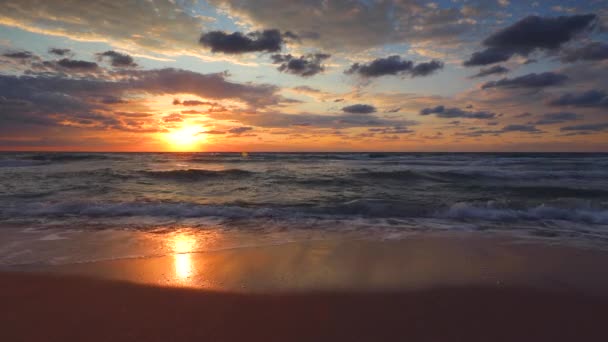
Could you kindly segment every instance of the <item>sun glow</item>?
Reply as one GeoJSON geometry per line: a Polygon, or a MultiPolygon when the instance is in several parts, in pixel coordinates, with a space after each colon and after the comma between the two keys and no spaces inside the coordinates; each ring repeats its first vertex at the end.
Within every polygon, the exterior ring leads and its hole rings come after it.
{"type": "Polygon", "coordinates": [[[205,134],[201,132],[204,130],[199,126],[192,126],[189,125],[173,130],[165,135],[164,137],[169,145],[171,150],[176,151],[195,151],[200,149],[202,143],[204,143],[205,138],[205,134]]]}

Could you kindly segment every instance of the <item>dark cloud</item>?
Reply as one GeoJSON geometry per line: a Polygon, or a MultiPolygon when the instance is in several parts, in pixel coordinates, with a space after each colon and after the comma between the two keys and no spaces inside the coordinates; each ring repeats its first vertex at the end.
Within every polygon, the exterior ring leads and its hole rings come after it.
{"type": "Polygon", "coordinates": [[[205,134],[218,135],[222,135],[227,133],[225,131],[215,130],[209,130],[207,131],[202,131],[198,133],[201,134],[205,134]]]}
{"type": "Polygon", "coordinates": [[[583,118],[582,115],[570,112],[558,112],[554,113],[546,113],[541,116],[538,121],[533,122],[533,124],[538,125],[547,125],[561,123],[571,121],[579,120],[583,118]]]}
{"type": "Polygon", "coordinates": [[[90,62],[81,60],[73,60],[65,58],[62,59],[56,62],[57,65],[64,68],[82,70],[94,70],[98,68],[98,64],[94,62],[90,62]]]}
{"type": "Polygon", "coordinates": [[[599,123],[597,124],[587,124],[571,126],[567,126],[560,128],[560,131],[603,131],[608,130],[608,123],[599,123]]]}
{"type": "Polygon", "coordinates": [[[240,135],[246,132],[253,130],[253,127],[250,127],[245,126],[241,127],[237,127],[229,129],[227,132],[231,134],[240,135]]]}
{"type": "Polygon", "coordinates": [[[106,96],[100,96],[100,97],[99,101],[104,104],[124,104],[129,102],[121,98],[114,96],[108,95],[106,96]]]}
{"type": "Polygon", "coordinates": [[[59,56],[64,56],[72,54],[70,49],[53,48],[49,48],[48,52],[51,54],[53,54],[59,56]]]}
{"type": "Polygon", "coordinates": [[[274,64],[281,64],[277,69],[282,72],[288,73],[305,77],[312,76],[325,70],[324,66],[321,64],[324,60],[330,58],[329,54],[318,53],[314,54],[310,54],[304,55],[298,58],[293,56],[290,54],[276,54],[271,56],[274,64]]]}
{"type": "Polygon", "coordinates": [[[206,101],[194,100],[187,100],[181,101],[178,99],[174,99],[173,101],[173,105],[193,106],[204,106],[202,105],[213,106],[218,105],[218,103],[206,101]]]}
{"type": "Polygon", "coordinates": [[[532,116],[532,114],[528,112],[526,112],[513,116],[516,118],[523,118],[532,116]]]}
{"type": "Polygon", "coordinates": [[[346,106],[342,108],[342,111],[346,113],[357,114],[370,114],[375,112],[378,110],[373,106],[365,104],[356,104],[354,105],[346,106]]]}
{"type": "Polygon", "coordinates": [[[566,49],[562,52],[560,57],[561,61],[567,63],[575,62],[580,60],[589,61],[596,61],[608,59],[608,44],[603,42],[592,42],[578,48],[566,49]]]}
{"type": "Polygon", "coordinates": [[[373,133],[384,134],[408,134],[416,132],[408,127],[399,125],[394,127],[386,128],[369,128],[368,131],[373,133]]]}
{"type": "Polygon", "coordinates": [[[512,125],[508,125],[498,130],[489,130],[474,128],[469,131],[456,133],[455,135],[459,136],[478,137],[486,135],[491,135],[498,136],[506,133],[517,132],[522,132],[534,134],[545,133],[531,124],[525,125],[514,124],[512,125]]]}
{"type": "Polygon", "coordinates": [[[582,32],[589,31],[594,25],[598,16],[594,14],[550,17],[529,16],[491,35],[481,43],[487,49],[474,53],[471,58],[464,62],[464,66],[473,66],[486,65],[506,61],[516,54],[526,56],[536,50],[556,50],[582,32]]]}
{"type": "Polygon", "coordinates": [[[507,68],[501,65],[497,65],[489,68],[483,68],[476,74],[470,77],[473,78],[477,78],[489,76],[489,75],[500,74],[508,73],[510,70],[507,68]]]}
{"type": "Polygon", "coordinates": [[[238,54],[252,52],[276,52],[281,50],[284,40],[279,30],[273,29],[251,32],[244,34],[240,32],[228,33],[221,31],[214,31],[203,33],[199,41],[204,46],[210,48],[212,52],[220,52],[228,54],[238,54]]]}
{"type": "Polygon", "coordinates": [[[514,53],[510,51],[505,50],[496,48],[489,48],[479,52],[474,52],[470,58],[463,63],[463,65],[468,67],[479,66],[487,65],[507,61],[512,57],[514,53]]]}
{"type": "Polygon", "coordinates": [[[411,77],[426,76],[431,74],[438,70],[443,68],[443,63],[435,60],[423,63],[415,64],[411,61],[403,59],[397,55],[393,55],[388,57],[376,59],[366,64],[357,63],[353,64],[350,68],[345,71],[346,74],[357,74],[363,77],[378,77],[388,75],[410,75],[411,77]]]}
{"type": "Polygon", "coordinates": [[[136,67],[137,65],[131,56],[126,54],[121,53],[111,50],[101,53],[96,54],[101,60],[105,57],[110,58],[112,67],[136,67]]]}
{"type": "Polygon", "coordinates": [[[289,40],[298,41],[298,43],[301,39],[300,35],[299,35],[295,33],[290,31],[287,31],[283,33],[283,38],[289,40]]]}
{"type": "Polygon", "coordinates": [[[566,80],[568,80],[568,76],[552,72],[546,72],[538,74],[533,73],[510,79],[506,78],[496,81],[491,81],[482,85],[481,89],[496,88],[500,87],[505,88],[537,88],[561,85],[565,83],[566,80]]]}
{"type": "Polygon", "coordinates": [[[442,105],[430,108],[425,108],[420,111],[420,115],[434,115],[441,118],[459,118],[482,119],[491,119],[496,117],[495,113],[484,111],[466,111],[456,107],[448,108],[442,105]]]}
{"type": "Polygon", "coordinates": [[[510,125],[503,127],[500,132],[504,133],[511,132],[524,132],[535,133],[542,132],[542,131],[538,129],[533,125],[521,125],[513,124],[515,125],[510,125]]]}
{"type": "Polygon", "coordinates": [[[426,76],[430,75],[436,71],[443,68],[444,64],[442,62],[435,60],[431,60],[433,61],[416,64],[411,71],[411,76],[413,77],[426,76]]]}
{"type": "Polygon", "coordinates": [[[549,100],[547,104],[554,106],[563,106],[586,107],[608,107],[608,95],[605,91],[597,90],[590,90],[585,92],[577,93],[566,93],[556,98],[549,100]]]}
{"type": "Polygon", "coordinates": [[[34,57],[34,56],[31,52],[27,51],[19,51],[15,52],[8,52],[1,55],[8,58],[21,59],[29,59],[34,57]]]}

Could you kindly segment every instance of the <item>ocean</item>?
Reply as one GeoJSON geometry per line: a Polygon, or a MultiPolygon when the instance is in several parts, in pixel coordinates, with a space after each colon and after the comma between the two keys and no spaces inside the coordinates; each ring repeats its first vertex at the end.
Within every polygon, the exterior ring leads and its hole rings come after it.
{"type": "Polygon", "coordinates": [[[148,153],[22,153],[0,153],[0,265],[55,264],[162,255],[174,252],[192,252],[315,239],[355,238],[368,239],[404,239],[416,234],[506,234],[524,242],[528,240],[605,249],[608,245],[608,154],[536,153],[148,153]]]}

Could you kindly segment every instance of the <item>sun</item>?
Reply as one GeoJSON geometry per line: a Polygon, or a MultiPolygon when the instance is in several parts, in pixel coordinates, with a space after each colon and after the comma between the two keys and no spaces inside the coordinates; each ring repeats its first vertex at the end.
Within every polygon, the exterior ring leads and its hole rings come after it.
{"type": "Polygon", "coordinates": [[[200,126],[188,125],[182,127],[178,129],[173,130],[168,133],[166,133],[164,137],[169,146],[171,150],[176,151],[182,151],[186,152],[191,151],[195,151],[200,149],[200,145],[204,142],[205,138],[204,133],[202,133],[203,130],[200,126]]]}

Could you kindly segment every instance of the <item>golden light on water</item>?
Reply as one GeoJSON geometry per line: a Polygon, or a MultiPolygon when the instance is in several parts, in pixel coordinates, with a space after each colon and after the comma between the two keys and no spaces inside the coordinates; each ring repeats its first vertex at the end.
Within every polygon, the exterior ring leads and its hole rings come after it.
{"type": "Polygon", "coordinates": [[[192,276],[193,272],[193,266],[191,256],[190,254],[176,254],[174,256],[175,272],[178,279],[184,280],[188,280],[192,276]]]}
{"type": "Polygon", "coordinates": [[[196,239],[191,236],[186,234],[179,233],[172,239],[172,248],[174,253],[174,262],[175,274],[178,279],[182,281],[188,281],[194,272],[194,264],[190,253],[193,252],[196,244],[196,239]]]}

